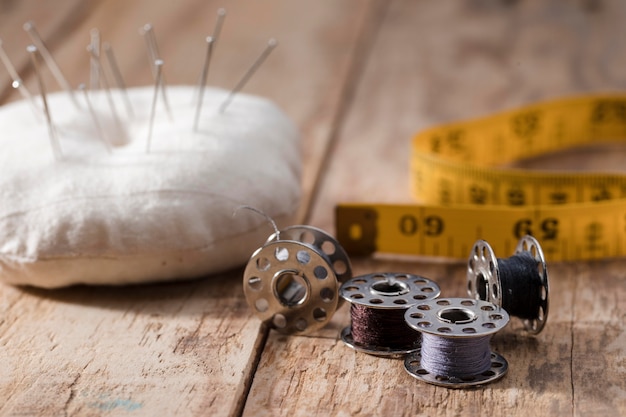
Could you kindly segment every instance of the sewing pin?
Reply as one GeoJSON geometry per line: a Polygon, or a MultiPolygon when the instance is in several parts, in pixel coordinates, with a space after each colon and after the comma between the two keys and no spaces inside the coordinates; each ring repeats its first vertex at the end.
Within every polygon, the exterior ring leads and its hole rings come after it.
{"type": "Polygon", "coordinates": [[[98,73],[100,76],[101,81],[104,88],[106,97],[109,104],[110,109],[113,116],[119,133],[122,134],[123,128],[121,122],[117,113],[114,101],[109,87],[109,83],[105,73],[102,70],[102,66],[99,58],[96,54],[92,45],[88,45],[87,50],[90,54],[93,60],[94,66],[98,68],[98,73]]]}
{"type": "Polygon", "coordinates": [[[132,105],[127,92],[127,88],[118,65],[114,54],[111,46],[108,42],[104,42],[102,46],[106,56],[117,87],[122,91],[122,95],[124,99],[130,118],[133,118],[134,116],[132,105]]]}
{"type": "MultiPolygon", "coordinates": [[[[198,77],[197,87],[194,91],[194,96],[193,101],[198,101],[198,106],[202,107],[202,98],[204,86],[206,85],[206,76],[205,72],[208,73],[209,63],[212,52],[215,48],[215,44],[222,31],[222,27],[224,24],[224,19],[226,16],[226,9],[219,9],[217,12],[217,19],[215,23],[215,27],[213,29],[213,33],[210,37],[206,38],[207,43],[209,43],[209,38],[213,40],[207,48],[207,52],[205,56],[204,63],[200,77],[198,77]]],[[[198,124],[197,121],[194,125],[194,131],[198,131],[198,124]]],[[[199,116],[200,111],[199,108],[196,112],[196,121],[199,116]]]]}
{"type": "Polygon", "coordinates": [[[226,10],[224,8],[220,8],[219,10],[218,8],[217,15],[216,24],[214,28],[213,32],[211,36],[216,42],[221,32],[221,31],[226,14],[226,10]]]}
{"type": "Polygon", "coordinates": [[[251,77],[265,60],[277,45],[277,41],[273,38],[268,41],[267,46],[251,66],[229,94],[225,100],[220,107],[220,113],[223,113],[232,100],[235,95],[242,89],[251,77]]]}
{"type": "Polygon", "coordinates": [[[69,83],[46,46],[43,40],[40,36],[33,22],[29,21],[23,25],[24,30],[28,33],[32,40],[34,45],[41,55],[58,83],[69,95],[74,105],[78,108],[80,107],[72,89],[69,83]]]}
{"type": "MultiPolygon", "coordinates": [[[[221,8],[217,11],[217,16],[216,23],[211,36],[210,37],[212,40],[212,44],[208,48],[213,50],[220,34],[226,14],[225,9],[221,8]]],[[[203,77],[205,69],[208,71],[209,60],[210,60],[209,52],[207,49],[207,56],[205,56],[205,62],[203,66],[203,70],[198,79],[197,84],[196,82],[197,87],[194,91],[193,102],[196,102],[196,100],[201,101],[199,93],[201,89],[203,89],[206,83],[206,76],[203,77]]],[[[209,37],[207,37],[205,41],[209,42],[209,37]]],[[[196,125],[194,125],[194,130],[197,131],[196,125]]],[[[201,103],[198,105],[201,106],[201,103]]]]}
{"type": "Polygon", "coordinates": [[[46,96],[46,92],[43,80],[40,71],[37,56],[38,48],[34,45],[29,45],[26,50],[30,55],[31,60],[37,80],[40,91],[41,98],[42,98],[50,140],[55,160],[58,160],[62,158],[62,150],[51,117],[46,96]]]}
{"type": "Polygon", "coordinates": [[[104,144],[109,154],[113,151],[110,144],[106,138],[103,130],[95,112],[89,97],[85,84],[80,84],[78,88],[83,91],[85,100],[86,103],[99,137],[104,144]]]}
{"type": "Polygon", "coordinates": [[[213,47],[214,42],[212,37],[206,37],[207,46],[207,50],[203,67],[201,75],[201,80],[199,88],[199,93],[195,116],[194,123],[194,131],[197,132],[198,128],[199,119],[203,102],[203,98],[208,74],[209,65],[212,53],[213,47]]]}
{"type": "Polygon", "coordinates": [[[158,59],[154,61],[155,75],[155,84],[150,116],[148,133],[146,149],[146,153],[150,153],[152,134],[153,127],[154,121],[159,88],[162,81],[162,72],[163,60],[158,59]]]}
{"type": "Polygon", "coordinates": [[[90,44],[92,51],[92,55],[90,59],[90,89],[98,89],[100,85],[100,81],[99,77],[100,67],[98,61],[100,57],[100,36],[99,32],[97,28],[93,28],[90,32],[90,38],[91,42],[90,44]]]}
{"type": "Polygon", "coordinates": [[[33,97],[28,89],[24,86],[23,82],[14,66],[5,51],[2,45],[2,41],[0,38],[0,59],[3,63],[7,71],[12,79],[12,87],[18,90],[24,99],[28,101],[35,115],[39,121],[40,114],[40,110],[37,106],[35,102],[33,97]]]}
{"type": "MultiPolygon", "coordinates": [[[[157,71],[157,62],[162,62],[153,26],[148,23],[143,26],[140,30],[140,34],[145,38],[153,76],[156,81],[157,71]]],[[[173,121],[173,118],[166,92],[166,82],[162,73],[160,76],[161,79],[159,83],[161,88],[161,92],[163,97],[164,105],[170,121],[173,121]]]]}

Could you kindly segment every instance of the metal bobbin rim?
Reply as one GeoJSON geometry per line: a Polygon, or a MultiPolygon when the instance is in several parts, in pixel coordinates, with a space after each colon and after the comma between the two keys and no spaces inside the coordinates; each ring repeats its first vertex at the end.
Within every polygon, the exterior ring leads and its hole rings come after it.
{"type": "Polygon", "coordinates": [[[375,356],[390,358],[394,359],[403,357],[410,353],[417,351],[421,348],[421,338],[419,338],[414,342],[412,346],[404,348],[393,348],[382,346],[363,344],[357,342],[353,340],[351,326],[347,326],[342,329],[341,336],[342,341],[349,347],[359,352],[366,353],[375,356]]]}
{"type": "Polygon", "coordinates": [[[341,285],[340,292],[341,297],[351,303],[378,309],[406,309],[418,302],[435,298],[440,295],[440,288],[433,280],[409,273],[400,273],[384,272],[363,275],[352,278],[341,285]],[[397,291],[384,291],[392,288],[397,291]]]}
{"type": "Polygon", "coordinates": [[[410,327],[421,332],[447,338],[467,338],[484,336],[494,333],[505,327],[509,320],[509,315],[505,310],[487,301],[464,298],[445,298],[429,300],[411,306],[405,313],[405,320],[410,327]]]}
{"type": "Polygon", "coordinates": [[[491,366],[488,370],[480,374],[459,378],[461,377],[433,375],[421,366],[421,351],[415,351],[406,356],[404,363],[405,370],[412,376],[427,383],[449,388],[465,388],[483,385],[497,380],[503,377],[508,371],[508,362],[504,357],[495,352],[491,351],[491,366]]]}
{"type": "Polygon", "coordinates": [[[245,269],[243,277],[244,294],[248,303],[259,317],[280,332],[289,334],[294,333],[306,333],[321,328],[330,320],[337,308],[339,300],[336,276],[327,259],[312,246],[296,241],[275,240],[266,244],[254,252],[245,269]],[[295,288],[292,299],[282,298],[286,290],[295,288]]]}
{"type": "Polygon", "coordinates": [[[335,273],[337,280],[340,284],[352,278],[352,270],[349,256],[338,240],[323,230],[310,225],[293,225],[283,229],[278,232],[278,237],[275,232],[268,237],[266,244],[278,241],[293,241],[301,243],[311,247],[316,250],[323,256],[327,258],[335,273]]]}
{"type": "Polygon", "coordinates": [[[539,315],[533,319],[524,319],[523,323],[526,331],[532,334],[537,334],[542,331],[546,323],[548,317],[549,303],[549,284],[546,260],[539,242],[534,237],[527,235],[520,239],[516,248],[515,254],[523,253],[527,253],[531,255],[537,263],[538,271],[540,278],[542,291],[540,297],[540,306],[539,315]]]}
{"type": "Polygon", "coordinates": [[[498,265],[498,261],[492,248],[485,240],[477,240],[473,246],[468,260],[467,277],[468,292],[469,296],[477,300],[489,301],[499,307],[502,307],[502,287],[498,265]]]}

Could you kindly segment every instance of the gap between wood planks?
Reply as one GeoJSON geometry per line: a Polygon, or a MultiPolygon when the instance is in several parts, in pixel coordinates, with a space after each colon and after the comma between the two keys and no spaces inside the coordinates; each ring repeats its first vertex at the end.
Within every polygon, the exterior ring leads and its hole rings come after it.
{"type": "Polygon", "coordinates": [[[346,75],[343,83],[344,87],[340,94],[335,115],[331,121],[328,140],[319,163],[316,176],[310,194],[304,196],[301,209],[298,218],[303,225],[310,221],[312,209],[319,193],[319,188],[322,183],[338,140],[340,130],[344,123],[347,113],[351,106],[365,66],[388,10],[390,6],[388,1],[371,0],[367,12],[357,36],[355,45],[346,75]]]}
{"type": "MultiPolygon", "coordinates": [[[[302,224],[307,224],[311,216],[311,212],[319,192],[319,188],[323,181],[327,167],[333,154],[339,134],[358,87],[364,68],[389,8],[389,1],[371,0],[364,18],[357,35],[349,66],[342,84],[344,87],[340,94],[335,115],[331,121],[328,140],[318,167],[316,171],[317,173],[310,195],[304,196],[301,210],[298,217],[302,224]]],[[[269,326],[262,324],[259,329],[259,333],[256,345],[248,367],[249,373],[244,379],[244,386],[242,396],[238,399],[231,415],[241,417],[244,411],[248,396],[271,330],[269,326]]]]}

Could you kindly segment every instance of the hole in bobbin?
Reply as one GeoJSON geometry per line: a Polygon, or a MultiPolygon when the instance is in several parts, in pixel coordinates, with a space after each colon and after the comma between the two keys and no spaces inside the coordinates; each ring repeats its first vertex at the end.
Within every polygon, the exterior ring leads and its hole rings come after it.
{"type": "Polygon", "coordinates": [[[476,292],[478,299],[483,300],[487,300],[488,284],[488,282],[483,273],[481,271],[476,277],[476,292]]]}
{"type": "Polygon", "coordinates": [[[264,257],[261,257],[256,260],[256,266],[259,271],[262,272],[268,271],[271,265],[271,264],[268,258],[264,257]]]}
{"type": "Polygon", "coordinates": [[[317,279],[326,279],[328,276],[328,272],[326,268],[320,265],[319,265],[315,267],[313,271],[314,275],[317,279]]]}
{"type": "Polygon", "coordinates": [[[328,255],[331,255],[335,253],[336,249],[335,244],[332,242],[327,240],[322,243],[321,248],[324,253],[328,255]]]}
{"type": "Polygon", "coordinates": [[[263,283],[262,279],[256,276],[251,276],[253,277],[248,278],[248,285],[250,289],[255,291],[259,291],[263,288],[263,283]]]}
{"type": "Polygon", "coordinates": [[[439,318],[443,321],[454,324],[462,324],[469,323],[475,320],[476,316],[474,312],[468,309],[458,308],[449,308],[440,310],[437,314],[439,318]]]}
{"type": "Polygon", "coordinates": [[[294,271],[281,271],[275,276],[274,283],[274,292],[277,299],[284,305],[288,307],[294,307],[303,303],[307,297],[308,291],[308,283],[305,278],[294,271]]]}
{"type": "Polygon", "coordinates": [[[264,298],[260,298],[255,301],[255,306],[256,310],[260,312],[264,312],[268,310],[269,306],[269,302],[265,299],[264,298]]]}
{"type": "Polygon", "coordinates": [[[406,283],[388,279],[376,282],[371,285],[371,292],[378,295],[387,296],[398,296],[409,292],[409,288],[406,283]]]}
{"type": "Polygon", "coordinates": [[[310,254],[307,251],[301,250],[296,253],[296,258],[299,263],[305,265],[309,263],[311,259],[311,258],[310,254]]]}
{"type": "Polygon", "coordinates": [[[277,328],[285,328],[287,325],[287,320],[285,316],[279,313],[274,315],[272,321],[273,325],[277,328]]]}
{"type": "Polygon", "coordinates": [[[313,317],[315,321],[321,322],[325,321],[327,317],[327,313],[325,309],[318,307],[313,310],[313,317]]]}
{"type": "Polygon", "coordinates": [[[289,252],[287,248],[281,247],[279,247],[275,249],[274,255],[277,260],[281,262],[287,261],[289,257],[289,252]]]}
{"type": "Polygon", "coordinates": [[[300,318],[296,320],[295,324],[295,328],[300,331],[304,331],[308,327],[308,323],[304,318],[300,318]]]}
{"type": "Polygon", "coordinates": [[[320,290],[320,296],[323,302],[329,303],[333,301],[335,296],[334,292],[331,288],[325,287],[320,290]]]}
{"type": "Polygon", "coordinates": [[[341,260],[336,260],[333,264],[333,268],[336,274],[338,275],[342,275],[346,273],[348,269],[348,268],[345,262],[341,260]]]}

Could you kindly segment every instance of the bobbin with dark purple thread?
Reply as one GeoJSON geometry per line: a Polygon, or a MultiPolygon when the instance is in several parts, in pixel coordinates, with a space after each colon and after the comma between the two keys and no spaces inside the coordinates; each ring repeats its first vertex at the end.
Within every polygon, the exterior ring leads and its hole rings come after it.
{"type": "Polygon", "coordinates": [[[340,300],[338,293],[341,283],[351,278],[352,271],[348,255],[337,240],[322,230],[311,226],[298,225],[289,227],[271,235],[263,246],[255,251],[248,262],[243,275],[243,287],[247,302],[259,317],[280,332],[288,334],[297,333],[304,334],[321,328],[330,320],[338,307],[340,300]]]}
{"type": "Polygon", "coordinates": [[[423,301],[411,307],[404,314],[408,325],[422,334],[422,348],[406,356],[404,364],[406,370],[411,376],[428,383],[449,388],[467,388],[492,382],[504,376],[508,369],[508,362],[500,355],[490,350],[489,341],[492,335],[508,324],[509,316],[505,310],[486,301],[461,298],[448,298],[423,301]]]}
{"type": "Polygon", "coordinates": [[[544,254],[537,240],[531,236],[524,236],[519,242],[513,256],[505,259],[497,258],[489,244],[485,240],[480,240],[475,243],[468,259],[467,278],[468,292],[469,296],[476,299],[489,301],[505,310],[512,316],[520,318],[523,322],[525,330],[531,334],[537,334],[542,331],[548,318],[549,300],[549,289],[548,274],[544,254]]]}
{"type": "Polygon", "coordinates": [[[415,332],[407,326],[404,320],[404,313],[411,305],[424,300],[436,298],[441,293],[438,285],[433,281],[420,276],[406,273],[373,273],[352,278],[341,286],[340,291],[341,297],[351,303],[351,324],[342,330],[341,335],[343,342],[348,346],[360,352],[378,356],[397,358],[419,349],[420,343],[419,333],[415,332]],[[383,321],[386,326],[380,326],[383,321]]]}

